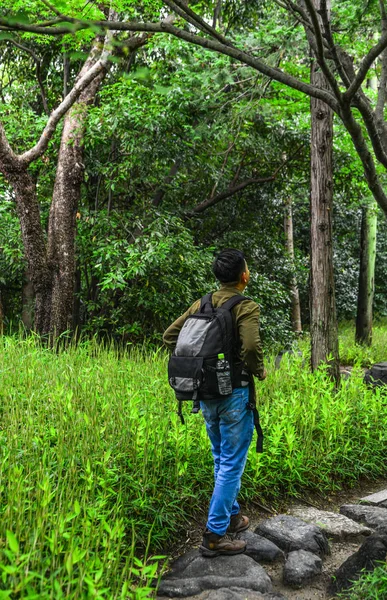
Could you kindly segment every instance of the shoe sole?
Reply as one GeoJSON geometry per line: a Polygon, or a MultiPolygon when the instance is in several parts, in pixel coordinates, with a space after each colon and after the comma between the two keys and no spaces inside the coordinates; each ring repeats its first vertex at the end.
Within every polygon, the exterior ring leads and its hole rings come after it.
{"type": "Polygon", "coordinates": [[[228,556],[240,554],[245,552],[246,550],[246,546],[243,548],[239,550],[231,551],[211,550],[201,545],[199,549],[200,554],[204,557],[208,557],[210,558],[215,557],[221,555],[228,556]]]}

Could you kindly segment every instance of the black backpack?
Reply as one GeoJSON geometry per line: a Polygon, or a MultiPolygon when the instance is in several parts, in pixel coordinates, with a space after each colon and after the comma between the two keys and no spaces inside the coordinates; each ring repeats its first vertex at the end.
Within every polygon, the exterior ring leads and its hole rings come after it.
{"type": "Polygon", "coordinates": [[[263,433],[259,423],[259,416],[256,408],[254,384],[251,376],[243,370],[243,365],[239,357],[240,342],[234,318],[231,311],[233,307],[250,298],[240,295],[235,295],[220,306],[215,308],[212,303],[212,293],[202,297],[199,310],[187,318],[179,334],[175,349],[169,360],[168,369],[169,382],[174,391],[179,404],[178,414],[183,424],[182,401],[191,400],[195,403],[191,412],[196,413],[200,410],[199,400],[209,400],[231,394],[234,388],[244,386],[250,386],[249,408],[254,412],[254,421],[258,436],[257,445],[257,451],[262,452],[263,433]]]}

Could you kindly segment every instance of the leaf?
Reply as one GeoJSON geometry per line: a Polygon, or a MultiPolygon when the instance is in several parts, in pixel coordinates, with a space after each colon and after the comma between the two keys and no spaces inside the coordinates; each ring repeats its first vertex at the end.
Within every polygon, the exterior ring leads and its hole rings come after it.
{"type": "Polygon", "coordinates": [[[19,544],[15,535],[9,530],[7,530],[6,533],[7,540],[9,547],[13,553],[18,554],[19,554],[19,544]]]}

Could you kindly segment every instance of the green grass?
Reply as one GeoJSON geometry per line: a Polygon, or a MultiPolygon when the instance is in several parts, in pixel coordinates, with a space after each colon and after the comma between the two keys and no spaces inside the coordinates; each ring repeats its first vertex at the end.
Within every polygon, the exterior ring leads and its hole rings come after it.
{"type": "Polygon", "coordinates": [[[354,585],[350,590],[339,596],[346,600],[382,600],[387,598],[387,565],[379,565],[373,572],[363,575],[354,585]]]}
{"type": "Polygon", "coordinates": [[[340,326],[340,355],[341,363],[347,365],[359,364],[364,367],[368,367],[375,363],[383,361],[387,361],[387,318],[375,320],[373,327],[372,346],[366,347],[356,344],[354,338],[354,330],[353,323],[349,322],[342,323],[340,326]]]}
{"type": "MultiPolygon", "coordinates": [[[[176,413],[176,403],[166,377],[167,355],[163,352],[148,353],[134,350],[129,358],[118,358],[114,351],[104,350],[91,342],[57,353],[43,348],[32,338],[25,341],[3,336],[0,340],[0,598],[120,598],[148,598],[147,586],[155,575],[158,561],[151,555],[168,549],[172,540],[177,540],[189,518],[207,506],[212,486],[212,462],[202,417],[189,414],[189,407],[185,408],[187,425],[182,427],[176,413]]],[[[309,490],[326,493],[357,482],[360,477],[386,477],[387,417],[387,395],[364,388],[361,368],[355,368],[353,376],[336,392],[322,370],[312,376],[299,360],[285,357],[278,372],[269,360],[268,379],[257,385],[262,425],[265,433],[265,453],[258,456],[252,445],[243,482],[242,498],[274,503],[309,490]]]]}

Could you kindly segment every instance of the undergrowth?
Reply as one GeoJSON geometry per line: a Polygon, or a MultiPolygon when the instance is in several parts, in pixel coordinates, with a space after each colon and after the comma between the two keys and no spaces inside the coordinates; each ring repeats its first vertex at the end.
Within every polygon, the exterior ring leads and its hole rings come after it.
{"type": "Polygon", "coordinates": [[[353,586],[350,590],[345,593],[338,596],[344,600],[383,600],[387,598],[387,565],[383,564],[376,568],[373,572],[364,574],[353,586]]]}
{"type": "MultiPolygon", "coordinates": [[[[0,341],[0,598],[120,598],[146,598],[161,561],[155,554],[167,550],[171,539],[176,539],[191,515],[207,506],[212,486],[212,462],[202,417],[189,414],[189,406],[185,407],[186,426],[182,427],[176,413],[176,403],[166,377],[167,355],[162,351],[152,352],[132,351],[130,357],[122,357],[91,342],[57,353],[41,347],[33,338],[21,340],[3,336],[0,341]]],[[[297,495],[306,489],[325,493],[356,482],[361,477],[386,477],[387,396],[379,388],[374,392],[363,386],[361,367],[355,368],[352,377],[336,393],[323,368],[312,376],[299,357],[284,357],[279,371],[269,362],[267,380],[257,384],[261,420],[265,435],[265,452],[257,455],[252,444],[242,487],[244,499],[277,502],[287,495],[297,495]]]]}
{"type": "Polygon", "coordinates": [[[340,354],[340,360],[343,365],[348,365],[359,364],[364,367],[368,367],[375,363],[387,360],[387,318],[376,320],[373,325],[372,340],[372,345],[368,347],[363,346],[355,343],[353,323],[347,322],[340,324],[340,334],[339,338],[340,354]]]}

